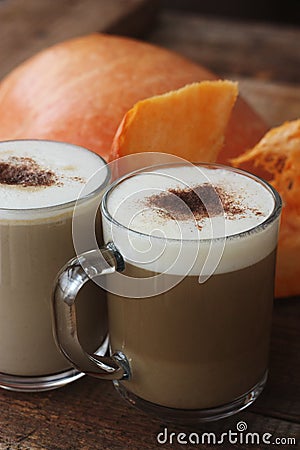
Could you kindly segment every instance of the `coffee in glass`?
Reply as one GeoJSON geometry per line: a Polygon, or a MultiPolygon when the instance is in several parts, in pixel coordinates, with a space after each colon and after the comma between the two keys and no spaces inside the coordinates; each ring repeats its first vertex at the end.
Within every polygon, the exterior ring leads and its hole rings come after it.
{"type": "Polygon", "coordinates": [[[113,379],[118,391],[133,404],[166,419],[182,419],[211,420],[232,414],[246,407],[256,399],[266,383],[273,294],[277,239],[281,202],[277,192],[265,182],[254,176],[239,170],[217,165],[192,165],[188,163],[170,165],[137,171],[117,181],[105,192],[102,202],[103,230],[106,247],[81,255],[65,268],[59,276],[54,301],[57,341],[67,357],[84,371],[101,378],[113,379]],[[67,331],[71,329],[70,311],[74,310],[75,283],[80,275],[83,281],[93,277],[108,290],[108,310],[111,357],[105,359],[84,353],[76,339],[67,331]],[[64,285],[64,292],[57,288],[64,285]]]}
{"type": "MultiPolygon", "coordinates": [[[[96,169],[103,168],[91,191],[80,203],[79,209],[81,218],[100,200],[104,188],[108,181],[108,170],[104,161],[96,155],[83,148],[64,143],[36,140],[0,142],[0,239],[1,251],[0,274],[0,386],[11,390],[40,391],[58,387],[82,376],[61,354],[55,344],[52,332],[50,302],[53,282],[58,269],[75,254],[72,239],[72,217],[75,202],[83,186],[96,169]]],[[[98,302],[99,291],[93,283],[89,283],[79,297],[78,323],[79,331],[84,347],[89,351],[99,350],[103,355],[107,347],[106,338],[107,325],[105,300],[98,302]]]]}

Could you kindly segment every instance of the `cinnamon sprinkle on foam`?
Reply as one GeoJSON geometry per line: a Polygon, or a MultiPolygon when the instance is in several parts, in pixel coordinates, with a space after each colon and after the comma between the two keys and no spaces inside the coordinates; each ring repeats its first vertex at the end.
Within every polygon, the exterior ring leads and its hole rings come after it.
{"type": "Polygon", "coordinates": [[[59,184],[55,173],[51,170],[43,168],[33,159],[29,157],[22,157],[12,156],[6,161],[0,161],[0,183],[8,185],[20,185],[26,187],[42,187],[51,186],[55,184],[59,184]]]}
{"type": "MultiPolygon", "coordinates": [[[[190,220],[192,214],[196,222],[201,222],[204,218],[213,217],[225,214],[228,219],[232,219],[243,216],[247,211],[251,210],[255,215],[259,215],[264,214],[260,211],[255,209],[247,208],[240,202],[237,196],[225,191],[221,186],[214,186],[208,183],[204,183],[190,188],[181,189],[177,188],[171,188],[166,191],[159,194],[155,194],[147,198],[147,202],[148,206],[156,208],[157,213],[166,219],[181,220],[190,220]]],[[[201,229],[201,225],[197,226],[201,229]]]]}

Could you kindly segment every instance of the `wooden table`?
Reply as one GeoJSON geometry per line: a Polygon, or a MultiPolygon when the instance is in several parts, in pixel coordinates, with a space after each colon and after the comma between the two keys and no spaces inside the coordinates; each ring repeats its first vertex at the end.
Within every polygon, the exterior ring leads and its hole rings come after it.
{"type": "MultiPolygon", "coordinates": [[[[21,60],[43,47],[61,39],[78,34],[78,23],[82,23],[80,30],[86,32],[101,30],[137,35],[148,30],[145,39],[178,51],[218,72],[221,76],[239,79],[242,93],[265,118],[271,126],[300,116],[300,46],[300,31],[294,28],[234,22],[163,11],[159,13],[155,26],[153,20],[157,10],[153,2],[138,0],[106,2],[88,0],[89,12],[84,14],[79,1],[60,1],[65,13],[51,1],[43,0],[43,9],[39,1],[0,0],[0,23],[5,25],[0,45],[2,75],[21,60]],[[98,28],[92,8],[102,8],[107,12],[98,28]],[[32,21],[30,28],[21,19],[24,15],[32,21]],[[13,25],[20,23],[24,30],[19,34],[13,25]],[[49,17],[53,19],[54,26],[49,28],[49,17]],[[19,45],[23,34],[23,45],[19,45]],[[28,35],[28,46],[24,39],[28,35]]],[[[271,440],[296,438],[300,444],[300,298],[276,299],[274,307],[269,379],[265,390],[257,401],[251,407],[235,416],[215,423],[201,424],[196,426],[167,424],[148,416],[128,405],[118,395],[111,384],[86,377],[66,387],[45,393],[27,394],[0,390],[0,450],[9,449],[85,450],[108,449],[201,448],[213,448],[207,443],[201,446],[179,444],[176,439],[180,432],[188,434],[194,432],[200,436],[205,432],[215,433],[217,440],[224,432],[236,431],[238,422],[246,422],[249,432],[272,435],[271,440]],[[172,444],[158,444],[157,435],[165,429],[174,434],[172,444]]],[[[260,449],[271,447],[264,444],[251,446],[238,443],[233,448],[247,448],[260,449]]],[[[225,438],[222,448],[232,448],[225,438]]]]}

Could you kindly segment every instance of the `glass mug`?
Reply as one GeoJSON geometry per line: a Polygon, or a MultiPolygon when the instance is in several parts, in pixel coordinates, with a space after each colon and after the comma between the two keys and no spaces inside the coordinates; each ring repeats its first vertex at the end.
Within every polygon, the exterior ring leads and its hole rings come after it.
{"type": "MultiPolygon", "coordinates": [[[[52,331],[51,308],[51,297],[53,282],[58,270],[75,254],[72,237],[72,219],[75,202],[87,178],[94,174],[96,167],[103,169],[91,190],[80,202],[78,212],[83,222],[85,215],[99,203],[102,193],[110,178],[109,170],[104,160],[97,155],[81,147],[65,143],[39,140],[21,140],[0,142],[0,242],[1,248],[0,273],[0,387],[20,391],[42,391],[59,387],[82,376],[61,354],[55,343],[52,331]]],[[[99,289],[91,282],[80,294],[78,303],[79,333],[87,349],[105,354],[107,347],[107,322],[105,301],[99,302],[99,289]],[[101,315],[101,321],[96,319],[101,315]]],[[[102,297],[106,296],[104,291],[102,297]]]]}
{"type": "Polygon", "coordinates": [[[141,409],[167,420],[213,420],[236,413],[251,404],[261,392],[266,382],[273,297],[276,252],[281,203],[278,193],[267,183],[253,175],[240,170],[219,165],[205,164],[193,165],[186,163],[139,170],[116,181],[105,192],[101,205],[105,247],[81,254],[66,265],[58,276],[53,298],[54,333],[58,345],[64,354],[79,370],[96,377],[111,380],[122,396],[141,409]],[[75,298],[81,287],[91,277],[108,291],[109,336],[111,356],[101,357],[83,350],[77,331],[75,298]],[[186,208],[193,213],[188,219],[186,208]],[[199,204],[193,193],[201,197],[199,204]],[[228,179],[231,187],[227,193],[228,179]]]}

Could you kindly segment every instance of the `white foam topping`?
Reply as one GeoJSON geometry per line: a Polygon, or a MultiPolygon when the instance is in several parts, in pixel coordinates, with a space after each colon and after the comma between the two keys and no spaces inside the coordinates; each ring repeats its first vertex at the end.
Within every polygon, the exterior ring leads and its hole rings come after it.
{"type": "MultiPolygon", "coordinates": [[[[139,174],[126,180],[115,188],[109,197],[109,212],[118,222],[132,230],[155,236],[156,235],[174,239],[203,239],[212,237],[212,229],[211,222],[224,222],[225,230],[220,225],[213,237],[228,236],[248,230],[262,223],[271,213],[274,207],[274,200],[272,194],[262,185],[252,179],[235,172],[227,171],[223,169],[210,169],[188,166],[177,168],[168,168],[139,174]],[[224,212],[224,216],[218,216],[204,217],[199,220],[195,219],[191,211],[188,218],[180,220],[180,213],[177,217],[175,211],[169,210],[170,214],[165,214],[159,203],[154,202],[171,189],[175,192],[190,188],[194,189],[201,185],[206,185],[209,183],[220,188],[230,195],[230,199],[234,199],[236,203],[232,206],[241,211],[235,214],[224,212]]],[[[184,207],[175,194],[170,193],[170,201],[176,201],[178,205],[184,207]]],[[[216,203],[218,200],[218,195],[216,191],[216,203]]],[[[168,205],[164,204],[165,209],[168,205]]]]}
{"type": "Polygon", "coordinates": [[[25,182],[21,184],[14,182],[12,183],[0,182],[0,203],[1,217],[4,217],[5,210],[24,210],[62,205],[76,200],[87,180],[99,169],[103,167],[90,185],[90,192],[85,192],[88,194],[103,184],[107,176],[107,169],[104,161],[95,154],[81,147],[65,143],[47,141],[32,140],[0,142],[0,163],[5,163],[15,165],[21,164],[24,160],[28,167],[38,167],[41,173],[45,172],[51,173],[51,183],[43,185],[29,185],[25,182]]]}
{"type": "Polygon", "coordinates": [[[105,238],[114,241],[127,261],[144,268],[158,272],[168,271],[173,274],[181,274],[190,263],[194,253],[195,263],[189,273],[198,275],[212,247],[211,237],[218,246],[221,257],[216,272],[221,273],[248,266],[268,255],[275,248],[278,222],[266,227],[260,227],[273,212],[275,204],[274,195],[263,183],[237,172],[220,168],[209,168],[190,165],[186,166],[181,165],[140,173],[126,179],[115,187],[109,194],[107,201],[108,212],[122,227],[109,224],[105,219],[104,228],[105,238]],[[161,203],[156,201],[167,194],[171,198],[183,203],[175,193],[189,190],[206,185],[214,186],[218,192],[213,191],[217,202],[221,202],[218,193],[223,192],[227,203],[222,200],[224,208],[222,214],[216,214],[207,199],[200,198],[208,208],[209,217],[194,215],[191,211],[189,216],[174,213],[171,207],[171,214],[165,211],[169,202],[161,203]]]}

